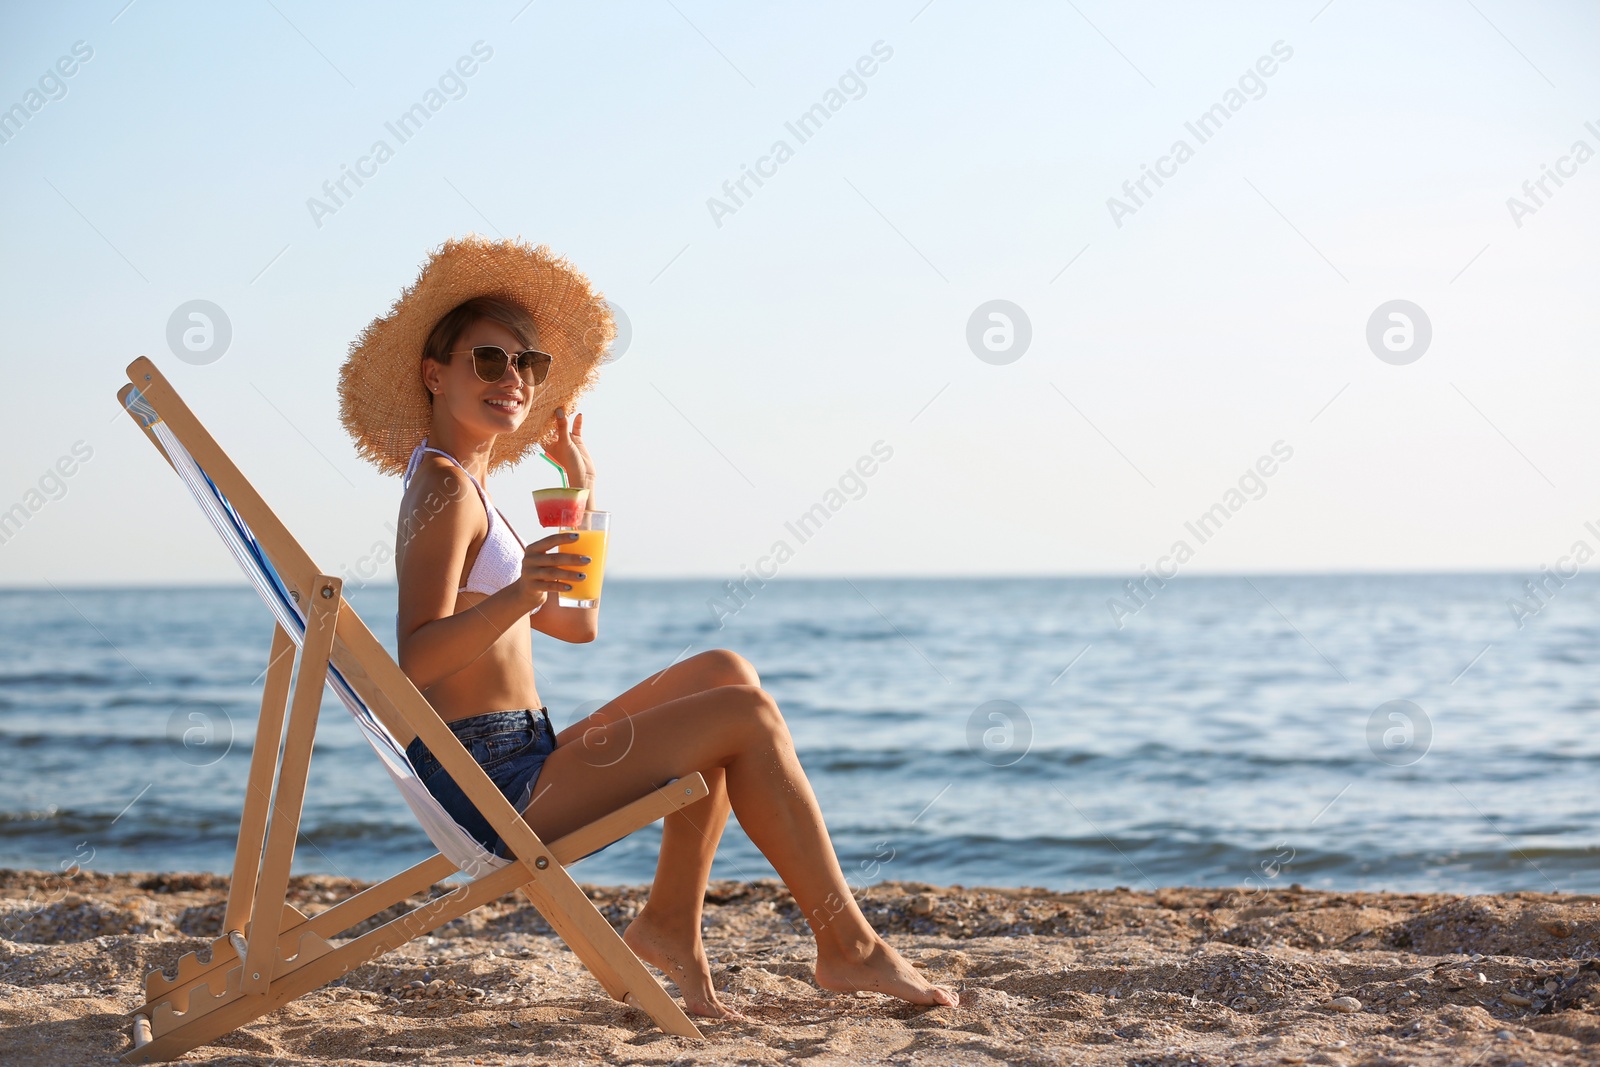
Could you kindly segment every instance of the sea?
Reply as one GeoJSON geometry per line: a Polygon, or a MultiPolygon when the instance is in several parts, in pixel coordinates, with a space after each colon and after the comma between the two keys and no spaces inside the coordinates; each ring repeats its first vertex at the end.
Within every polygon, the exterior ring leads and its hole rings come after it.
{"type": "MultiPolygon", "coordinates": [[[[750,660],[782,710],[852,886],[902,879],[939,885],[1080,888],[1195,886],[1461,892],[1600,892],[1600,592],[1584,577],[1528,591],[1526,574],[1179,576],[1159,586],[1111,578],[777,579],[731,592],[724,580],[608,580],[597,642],[575,646],[530,634],[541,693],[558,730],[667,664],[708,648],[730,648],[750,660]]],[[[54,870],[230,872],[274,620],[251,587],[0,590],[0,866],[54,870]]],[[[325,689],[294,870],[379,880],[434,852],[337,697],[325,689]]],[[[574,866],[580,882],[647,884],[656,871],[659,823],[574,866]]],[[[713,878],[754,879],[778,876],[732,819],[718,851],[713,878]]],[[[396,587],[346,584],[346,597],[393,655],[396,587]]]]}

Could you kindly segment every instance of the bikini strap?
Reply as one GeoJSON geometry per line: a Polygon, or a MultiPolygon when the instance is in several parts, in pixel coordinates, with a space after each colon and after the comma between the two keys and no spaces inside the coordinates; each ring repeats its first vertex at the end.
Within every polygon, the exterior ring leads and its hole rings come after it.
{"type": "Polygon", "coordinates": [[[424,437],[413,450],[403,480],[403,487],[408,488],[425,452],[433,452],[444,456],[461,469],[474,485],[488,510],[487,494],[474,476],[452,455],[444,451],[427,445],[428,438],[424,437]]]}
{"type": "Polygon", "coordinates": [[[423,455],[427,449],[427,439],[425,436],[415,447],[409,459],[403,478],[403,487],[408,488],[423,455]]]}

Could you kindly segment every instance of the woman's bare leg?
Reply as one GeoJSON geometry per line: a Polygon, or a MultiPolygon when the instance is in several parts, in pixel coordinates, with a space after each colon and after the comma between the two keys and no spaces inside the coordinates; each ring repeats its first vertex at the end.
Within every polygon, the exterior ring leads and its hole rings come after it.
{"type": "MultiPolygon", "coordinates": [[[[690,1014],[716,1018],[743,1017],[722,1003],[715,993],[701,935],[704,896],[714,857],[731,809],[721,766],[702,771],[708,787],[708,798],[666,816],[655,878],[646,904],[625,931],[624,939],[641,958],[657,967],[677,984],[690,1014]]],[[[759,677],[748,662],[731,651],[717,649],[691,656],[642,681],[557,736],[558,745],[577,744],[591,763],[607,763],[617,758],[591,731],[666,702],[726,685],[759,685],[759,677]]]]}
{"type": "Polygon", "coordinates": [[[857,906],[841,870],[814,794],[797,758],[786,724],[773,699],[757,686],[727,685],[669,701],[592,730],[587,746],[561,745],[546,761],[535,796],[523,816],[546,841],[556,839],[684,774],[722,767],[728,798],[743,828],[784,880],[817,938],[817,984],[836,991],[870,989],[922,1004],[955,1004],[953,992],[931,985],[872,930],[857,906]],[[610,762],[599,766],[584,759],[599,749],[612,753],[610,762]]]}

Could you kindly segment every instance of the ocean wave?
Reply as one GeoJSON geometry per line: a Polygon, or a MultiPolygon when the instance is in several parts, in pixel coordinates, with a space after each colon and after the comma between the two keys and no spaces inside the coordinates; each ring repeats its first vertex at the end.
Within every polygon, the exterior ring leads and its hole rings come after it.
{"type": "Polygon", "coordinates": [[[78,670],[63,670],[59,671],[39,671],[11,674],[0,674],[0,685],[7,686],[67,687],[102,687],[127,683],[127,678],[103,673],[78,670]]]}
{"type": "MultiPolygon", "coordinates": [[[[1103,619],[1121,579],[857,580],[865,601],[845,581],[775,580],[719,630],[704,605],[722,583],[619,580],[608,596],[605,640],[581,646],[541,642],[536,659],[551,681],[553,709],[622,691],[665,663],[711,646],[738,650],[779,697],[841,855],[856,864],[884,839],[900,850],[885,876],[941,882],[1054,885],[1235,883],[1257,876],[1279,840],[1298,850],[1291,877],[1348,887],[1488,889],[1600,887],[1597,698],[1587,668],[1599,658],[1600,596],[1569,599],[1510,639],[1503,600],[1520,576],[1368,576],[1309,578],[1277,575],[1256,579],[1269,604],[1241,578],[1183,578],[1113,633],[1103,619]],[[1384,701],[1413,698],[1432,718],[1434,748],[1414,766],[1388,767],[1368,747],[1369,718],[1384,701]],[[1019,733],[1015,761],[967,740],[973,709],[999,695],[1016,701],[1032,720],[1031,744],[1019,733]],[[1348,685],[1273,610],[1274,606],[1338,665],[1348,685]]],[[[259,707],[269,617],[249,587],[217,591],[90,591],[6,599],[0,627],[0,752],[11,755],[0,785],[0,858],[45,867],[89,839],[107,864],[229,871],[259,707]],[[188,767],[176,740],[191,708],[232,727],[225,759],[188,767]]],[[[325,693],[295,869],[339,869],[360,877],[394,874],[399,856],[430,846],[337,701],[325,693]]],[[[655,867],[651,828],[586,863],[595,878],[647,882],[655,867]]],[[[732,819],[715,868],[740,878],[768,867],[732,819]]],[[[366,620],[393,629],[394,586],[349,590],[366,620]]]]}
{"type": "MultiPolygon", "coordinates": [[[[922,748],[802,747],[799,751],[807,766],[853,768],[914,767],[927,773],[1006,772],[1019,776],[1049,775],[1063,768],[1123,770],[1128,768],[1163,769],[1174,775],[1200,778],[1219,785],[1260,781],[1280,773],[1300,771],[1341,772],[1355,778],[1368,778],[1380,772],[1399,780],[1419,772],[1379,765],[1363,745],[1360,750],[1316,755],[1183,747],[1148,742],[1120,752],[1067,747],[1031,746],[1010,762],[1002,752],[986,758],[972,748],[947,746],[922,748]]],[[[1522,749],[1506,749],[1489,753],[1455,753],[1456,768],[1471,768],[1473,783],[1527,782],[1541,767],[1576,771],[1600,766],[1600,753],[1522,749]]]]}
{"type": "Polygon", "coordinates": [[[1145,888],[1176,884],[1285,889],[1292,883],[1360,888],[1449,891],[1507,891],[1518,889],[1592,891],[1600,846],[1537,849],[1413,850],[1378,856],[1338,849],[1254,847],[1231,841],[1175,842],[1166,837],[1125,834],[1040,835],[1009,837],[991,834],[907,835],[903,827],[885,826],[872,833],[856,829],[834,835],[842,867],[851,880],[913,878],[944,884],[1046,885],[1057,888],[1101,888],[1114,883],[1145,888]]]}
{"type": "Polygon", "coordinates": [[[814,672],[803,670],[776,670],[761,673],[761,681],[763,685],[786,682],[814,680],[821,676],[814,672]]]}

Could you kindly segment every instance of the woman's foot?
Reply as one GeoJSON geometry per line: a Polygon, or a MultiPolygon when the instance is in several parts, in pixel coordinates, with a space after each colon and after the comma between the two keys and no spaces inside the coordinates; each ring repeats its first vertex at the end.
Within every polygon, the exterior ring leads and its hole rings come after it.
{"type": "Polygon", "coordinates": [[[816,981],[821,988],[838,992],[873,991],[897,997],[915,1004],[954,1006],[958,1003],[958,996],[950,989],[930,984],[885,941],[874,933],[872,944],[855,943],[851,950],[823,950],[819,944],[816,981]]]}
{"type": "Polygon", "coordinates": [[[747,1021],[747,1017],[721,1003],[713,987],[709,967],[698,932],[689,938],[656,922],[645,907],[623,933],[623,941],[643,960],[655,966],[677,985],[683,998],[687,1015],[747,1021]]]}

